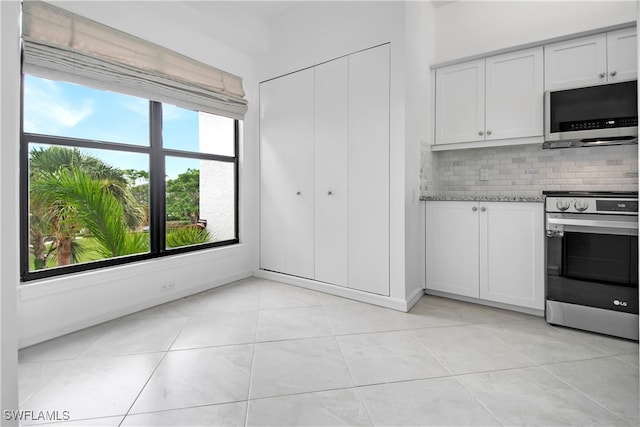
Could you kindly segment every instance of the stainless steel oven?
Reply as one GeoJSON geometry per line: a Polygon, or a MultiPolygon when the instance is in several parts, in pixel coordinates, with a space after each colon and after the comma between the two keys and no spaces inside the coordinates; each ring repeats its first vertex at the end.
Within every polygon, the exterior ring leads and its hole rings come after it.
{"type": "Polygon", "coordinates": [[[638,340],[638,192],[545,192],[546,250],[546,321],[551,323],[631,339],[638,340]]]}

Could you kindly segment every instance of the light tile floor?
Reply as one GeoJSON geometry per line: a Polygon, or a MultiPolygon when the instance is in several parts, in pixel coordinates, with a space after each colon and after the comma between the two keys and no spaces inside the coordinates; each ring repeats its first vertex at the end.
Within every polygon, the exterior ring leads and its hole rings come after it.
{"type": "Polygon", "coordinates": [[[92,426],[282,425],[446,425],[637,426],[640,422],[638,406],[638,343],[549,325],[542,318],[425,295],[409,313],[402,313],[266,280],[252,278],[140,312],[25,349],[20,351],[20,401],[22,410],[68,412],[72,421],[56,425],[92,426]]]}

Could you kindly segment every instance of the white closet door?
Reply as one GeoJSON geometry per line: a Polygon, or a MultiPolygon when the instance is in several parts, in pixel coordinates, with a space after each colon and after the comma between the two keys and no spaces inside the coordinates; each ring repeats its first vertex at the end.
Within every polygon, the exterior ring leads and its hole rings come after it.
{"type": "Polygon", "coordinates": [[[390,111],[389,76],[389,44],[378,47],[349,56],[349,122],[348,183],[349,187],[348,206],[348,287],[389,296],[389,117],[390,111]]]}
{"type": "Polygon", "coordinates": [[[321,281],[346,287],[348,278],[347,229],[347,189],[348,99],[348,58],[344,57],[315,67],[315,242],[315,279],[321,281]]]}
{"type": "Polygon", "coordinates": [[[314,73],[312,68],[266,82],[260,85],[261,192],[261,225],[261,268],[308,278],[314,278],[314,220],[313,147],[314,73]]]}

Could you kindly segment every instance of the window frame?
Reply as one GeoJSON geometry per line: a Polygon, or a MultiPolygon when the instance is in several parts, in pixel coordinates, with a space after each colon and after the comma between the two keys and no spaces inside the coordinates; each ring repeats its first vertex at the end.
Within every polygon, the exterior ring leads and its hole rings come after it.
{"type": "Polygon", "coordinates": [[[19,158],[20,170],[20,198],[19,203],[20,223],[19,227],[20,241],[20,281],[24,282],[110,267],[173,255],[199,251],[239,243],[239,133],[239,120],[234,118],[234,156],[229,156],[164,148],[162,138],[162,102],[147,100],[149,104],[149,145],[145,146],[114,142],[31,133],[24,132],[24,113],[25,73],[21,77],[20,142],[19,158]],[[29,163],[29,143],[39,143],[74,148],[98,149],[132,153],[141,153],[149,155],[149,235],[150,241],[149,252],[110,258],[59,267],[30,271],[30,233],[29,180],[30,176],[29,163]],[[232,163],[234,167],[234,238],[222,241],[166,249],[166,199],[165,157],[176,157],[232,163]]]}

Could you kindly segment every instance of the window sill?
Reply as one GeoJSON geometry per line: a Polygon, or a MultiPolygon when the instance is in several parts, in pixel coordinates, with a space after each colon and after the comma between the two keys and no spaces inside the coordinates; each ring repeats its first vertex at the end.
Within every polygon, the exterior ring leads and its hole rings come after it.
{"type": "Polygon", "coordinates": [[[219,259],[238,256],[244,253],[247,249],[247,244],[238,244],[173,255],[109,267],[25,282],[18,285],[17,292],[19,300],[24,301],[75,291],[79,289],[113,285],[113,283],[138,278],[143,281],[148,277],[149,273],[156,273],[162,270],[173,271],[180,269],[187,268],[192,265],[219,259]]]}

